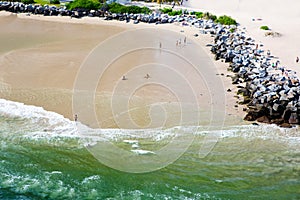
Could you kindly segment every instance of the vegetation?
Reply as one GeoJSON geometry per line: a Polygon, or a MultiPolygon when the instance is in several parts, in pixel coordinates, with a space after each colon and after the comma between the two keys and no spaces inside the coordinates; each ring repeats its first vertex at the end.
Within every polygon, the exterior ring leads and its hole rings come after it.
{"type": "Polygon", "coordinates": [[[34,4],[36,2],[33,0],[21,0],[22,3],[27,4],[34,4]]]}
{"type": "Polygon", "coordinates": [[[172,12],[172,8],[168,8],[166,7],[162,9],[159,10],[163,13],[166,14],[172,12]]]}
{"type": "Polygon", "coordinates": [[[150,13],[151,11],[152,10],[146,7],[132,6],[125,6],[117,3],[113,3],[108,5],[107,4],[108,10],[112,13],[128,13],[132,14],[145,13],[150,13]]]}
{"type": "Polygon", "coordinates": [[[181,10],[172,10],[172,12],[169,12],[168,15],[171,16],[182,15],[183,13],[183,11],[181,10]]]}
{"type": "Polygon", "coordinates": [[[60,4],[60,1],[58,0],[50,0],[50,4],[60,4]]]}
{"type": "Polygon", "coordinates": [[[49,4],[49,1],[47,0],[34,0],[36,4],[45,5],[45,4],[49,4]]]}
{"type": "Polygon", "coordinates": [[[203,13],[201,12],[196,12],[194,11],[189,14],[194,15],[198,18],[203,18],[203,13]]]}
{"type": "Polygon", "coordinates": [[[228,16],[224,15],[219,17],[214,21],[217,23],[219,23],[225,25],[236,25],[237,23],[235,20],[228,16]]]}
{"type": "Polygon", "coordinates": [[[152,2],[155,2],[159,4],[161,3],[172,2],[174,1],[175,2],[179,5],[180,5],[180,0],[174,0],[176,1],[172,0],[152,0],[152,2]]]}
{"type": "Polygon", "coordinates": [[[99,1],[95,0],[73,0],[75,1],[71,2],[65,6],[67,6],[67,9],[72,10],[78,8],[80,8],[92,10],[98,10],[100,8],[101,4],[100,5],[99,1]]]}
{"type": "Polygon", "coordinates": [[[268,26],[261,26],[260,29],[265,30],[270,30],[268,26]]]}
{"type": "Polygon", "coordinates": [[[214,15],[208,12],[207,12],[203,14],[202,18],[206,19],[210,19],[214,21],[218,18],[214,15]]]}
{"type": "Polygon", "coordinates": [[[170,16],[182,15],[183,14],[188,14],[187,10],[174,10],[170,8],[163,8],[165,9],[160,9],[160,10],[162,13],[167,14],[170,16]]]}
{"type": "Polygon", "coordinates": [[[236,28],[231,28],[229,31],[232,33],[236,31],[236,28]]]}

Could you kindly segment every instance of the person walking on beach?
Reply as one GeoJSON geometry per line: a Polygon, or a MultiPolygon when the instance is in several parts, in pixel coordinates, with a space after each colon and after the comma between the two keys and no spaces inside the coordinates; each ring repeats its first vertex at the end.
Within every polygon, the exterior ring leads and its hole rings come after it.
{"type": "Polygon", "coordinates": [[[175,6],[175,1],[173,1],[172,4],[172,10],[175,6]]]}
{"type": "Polygon", "coordinates": [[[150,78],[150,74],[149,76],[148,72],[144,78],[149,79],[150,78]]]}
{"type": "Polygon", "coordinates": [[[296,59],[296,63],[300,62],[299,61],[299,57],[297,55],[296,59]]]}
{"type": "Polygon", "coordinates": [[[160,50],[162,47],[162,43],[160,41],[159,46],[160,50]]]}
{"type": "Polygon", "coordinates": [[[184,44],[186,44],[187,40],[185,36],[184,40],[184,44]]]}
{"type": "Polygon", "coordinates": [[[78,119],[78,115],[76,113],[74,116],[74,120],[76,123],[78,119]]]}

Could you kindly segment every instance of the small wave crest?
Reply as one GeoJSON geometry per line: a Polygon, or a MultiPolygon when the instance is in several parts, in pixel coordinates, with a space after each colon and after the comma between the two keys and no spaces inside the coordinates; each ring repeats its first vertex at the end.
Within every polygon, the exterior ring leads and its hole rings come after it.
{"type": "Polygon", "coordinates": [[[251,125],[233,126],[225,126],[220,129],[209,128],[205,127],[186,127],[178,126],[166,129],[93,129],[78,122],[72,121],[57,113],[45,110],[41,107],[34,106],[2,99],[0,99],[0,119],[8,120],[12,123],[16,122],[15,126],[11,125],[6,127],[7,130],[2,130],[2,132],[9,132],[9,137],[14,134],[10,131],[15,130],[19,136],[34,140],[39,140],[44,139],[51,142],[55,140],[64,140],[74,138],[80,140],[79,144],[82,146],[93,145],[100,141],[114,141],[133,140],[148,139],[154,141],[170,140],[178,134],[178,132],[189,133],[193,130],[192,134],[197,135],[202,135],[213,134],[221,138],[232,138],[241,137],[249,139],[254,138],[284,140],[292,143],[299,144],[300,140],[299,128],[297,127],[290,129],[281,128],[275,125],[267,125],[263,124],[258,126],[251,125]],[[17,123],[18,120],[11,120],[13,119],[21,119],[22,123],[17,123]],[[22,132],[16,130],[27,130],[22,132]]]}

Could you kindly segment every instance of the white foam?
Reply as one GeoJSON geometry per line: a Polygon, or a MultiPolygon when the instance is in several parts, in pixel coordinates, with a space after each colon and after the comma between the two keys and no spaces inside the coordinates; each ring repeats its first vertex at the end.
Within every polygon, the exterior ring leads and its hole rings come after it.
{"type": "Polygon", "coordinates": [[[70,129],[74,129],[75,128],[74,123],[73,123],[68,119],[57,113],[45,110],[41,107],[34,106],[30,105],[26,105],[22,103],[10,101],[8,100],[0,99],[0,116],[15,118],[19,118],[26,119],[37,125],[45,126],[45,130],[49,130],[57,132],[63,132],[66,128],[70,129]]]}
{"type": "Polygon", "coordinates": [[[134,149],[139,148],[139,145],[137,144],[132,144],[132,148],[134,149]]]}
{"type": "MultiPolygon", "coordinates": [[[[290,129],[281,128],[275,125],[267,125],[263,124],[258,126],[248,125],[243,125],[222,127],[220,130],[212,129],[213,128],[208,129],[204,127],[187,126],[185,127],[181,126],[165,129],[92,129],[78,122],[73,122],[54,112],[44,110],[42,107],[38,107],[16,102],[0,99],[0,116],[5,117],[26,119],[29,122],[24,125],[29,126],[28,130],[23,133],[25,137],[38,140],[42,139],[46,139],[50,140],[64,138],[77,138],[81,139],[80,143],[84,145],[95,145],[99,141],[121,141],[132,145],[137,144],[131,148],[139,148],[138,143],[138,139],[148,139],[154,141],[160,141],[173,138],[180,134],[202,135],[213,134],[220,138],[224,138],[241,137],[251,139],[256,138],[280,140],[284,140],[296,144],[300,144],[300,133],[298,127],[290,129]]],[[[1,144],[2,148],[6,145],[1,144]]],[[[20,127],[21,130],[24,127],[20,127]]]]}
{"type": "Polygon", "coordinates": [[[124,143],[133,144],[138,144],[138,141],[136,140],[123,140],[124,143]]]}
{"type": "Polygon", "coordinates": [[[140,150],[131,150],[131,152],[133,152],[139,155],[152,155],[156,153],[152,151],[139,149],[140,150]]]}
{"type": "Polygon", "coordinates": [[[84,179],[82,182],[82,184],[85,184],[95,180],[99,180],[102,178],[98,175],[92,175],[94,176],[90,176],[85,178],[84,179]]]}

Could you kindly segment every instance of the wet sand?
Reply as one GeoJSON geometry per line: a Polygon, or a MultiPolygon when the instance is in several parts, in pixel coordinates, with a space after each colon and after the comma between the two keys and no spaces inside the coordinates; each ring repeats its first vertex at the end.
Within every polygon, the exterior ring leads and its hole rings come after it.
{"type": "MultiPolygon", "coordinates": [[[[212,42],[210,36],[192,37],[196,30],[190,27],[182,27],[177,24],[161,25],[154,36],[148,35],[146,42],[152,49],[143,49],[129,54],[118,59],[109,65],[96,85],[95,106],[97,120],[101,127],[119,127],[118,121],[127,127],[127,122],[122,121],[122,117],[115,119],[116,111],[111,109],[112,102],[118,104],[113,106],[117,111],[132,110],[129,114],[137,127],[159,127],[161,122],[165,122],[167,127],[182,124],[180,112],[180,103],[192,103],[187,100],[190,95],[197,100],[198,107],[206,112],[213,107],[220,110],[226,109],[226,116],[237,116],[236,121],[240,122],[243,115],[242,108],[235,108],[234,93],[225,92],[231,87],[230,79],[216,74],[228,74],[224,63],[211,61],[213,56],[205,45],[212,42]],[[194,65],[189,66],[180,59],[176,60],[171,56],[170,51],[187,56],[198,51],[200,57],[203,61],[198,62],[196,58],[189,59],[194,65]],[[220,80],[222,84],[221,88],[214,89],[212,85],[214,79],[220,80]],[[172,66],[172,72],[177,72],[180,76],[170,74],[167,68],[162,67],[161,64],[172,66]],[[182,45],[176,47],[176,40],[182,39],[182,45]],[[167,28],[174,31],[174,35],[164,32],[167,28]],[[181,80],[188,80],[189,86],[182,84],[181,80]],[[161,63],[148,66],[143,66],[144,63],[161,63]],[[210,71],[210,75],[201,65],[207,66],[210,71]],[[185,36],[188,41],[185,47],[183,42],[185,36]],[[225,99],[217,103],[218,96],[225,99]],[[148,72],[150,79],[143,78],[148,72]],[[128,80],[121,81],[123,74],[128,80]],[[194,92],[187,92],[191,87],[194,92]],[[162,48],[158,47],[161,41],[162,48]],[[172,83],[169,88],[167,83],[172,83]],[[127,105],[123,105],[125,101],[127,105]]],[[[110,43],[108,48],[102,48],[99,53],[106,58],[123,46],[115,39],[108,40],[110,36],[115,36],[123,31],[127,31],[153,27],[153,25],[145,24],[136,25],[113,21],[106,21],[92,18],[74,19],[59,17],[27,16],[23,14],[18,16],[1,12],[0,26],[5,28],[0,30],[0,40],[1,44],[0,51],[0,97],[7,99],[41,107],[61,114],[72,120],[75,111],[80,116],[85,115],[83,110],[74,111],[74,106],[72,102],[80,68],[89,54],[100,42],[115,41],[115,45],[110,43]]],[[[131,38],[128,48],[132,49],[136,41],[131,38]]],[[[88,116],[85,123],[90,124],[88,116]]],[[[191,120],[193,114],[185,120],[191,120]]],[[[99,64],[104,61],[100,59],[99,64]]],[[[208,118],[212,116],[204,115],[208,118]]]]}

